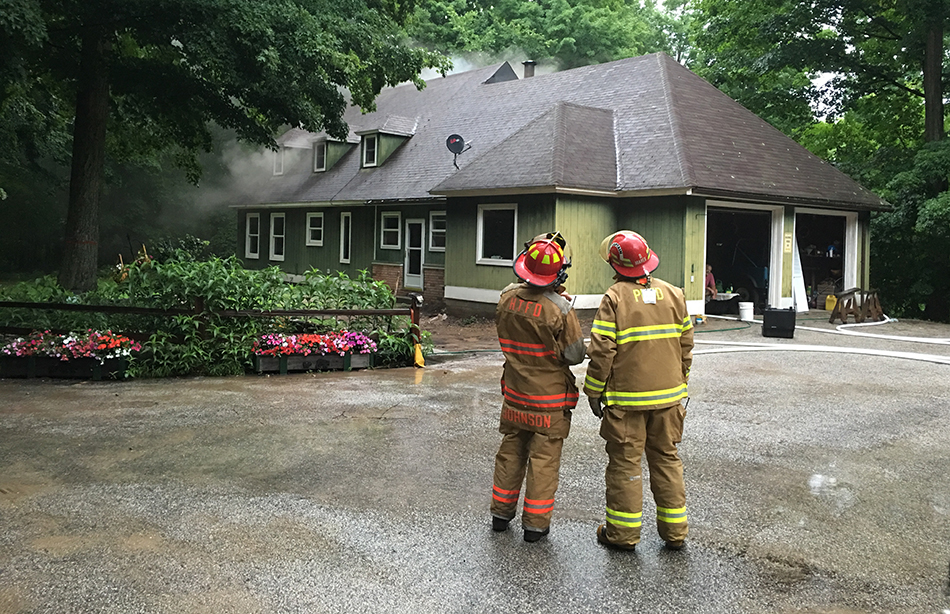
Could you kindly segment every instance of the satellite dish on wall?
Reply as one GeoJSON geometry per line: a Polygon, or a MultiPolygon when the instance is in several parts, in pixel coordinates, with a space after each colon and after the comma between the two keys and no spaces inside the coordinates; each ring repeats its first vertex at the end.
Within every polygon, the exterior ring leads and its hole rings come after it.
{"type": "Polygon", "coordinates": [[[457,170],[459,168],[457,162],[457,156],[470,148],[471,144],[464,141],[463,137],[457,134],[450,134],[446,141],[446,145],[450,152],[454,154],[453,163],[457,170]]]}
{"type": "Polygon", "coordinates": [[[446,146],[453,154],[457,155],[463,152],[465,145],[464,138],[457,134],[451,134],[446,141],[446,146]]]}

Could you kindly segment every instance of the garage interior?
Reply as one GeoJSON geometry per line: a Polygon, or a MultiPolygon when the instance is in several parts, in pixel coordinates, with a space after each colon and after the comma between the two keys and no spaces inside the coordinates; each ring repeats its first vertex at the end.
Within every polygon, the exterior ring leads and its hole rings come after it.
{"type": "Polygon", "coordinates": [[[753,302],[755,313],[761,313],[767,305],[771,243],[771,213],[764,211],[718,208],[710,207],[707,211],[707,236],[706,263],[712,266],[712,272],[715,277],[720,300],[707,302],[706,312],[712,314],[738,313],[738,302],[753,302]]]}
{"type": "Polygon", "coordinates": [[[795,230],[809,308],[825,309],[828,295],[844,291],[843,278],[845,267],[844,245],[845,231],[845,218],[839,216],[804,214],[796,214],[796,225],[795,230]]]}

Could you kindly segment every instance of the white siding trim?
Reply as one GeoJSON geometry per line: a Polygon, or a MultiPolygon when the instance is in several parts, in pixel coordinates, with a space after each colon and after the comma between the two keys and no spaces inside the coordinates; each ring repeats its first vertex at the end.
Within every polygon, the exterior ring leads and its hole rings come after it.
{"type": "Polygon", "coordinates": [[[604,295],[602,294],[585,294],[581,295],[573,295],[574,301],[572,306],[576,309],[598,309],[604,295]]]}
{"type": "Polygon", "coordinates": [[[496,304],[499,300],[501,294],[500,290],[496,290],[477,288],[454,286],[444,286],[444,298],[449,299],[460,300],[472,302],[496,304]]]}
{"type": "MultiPolygon", "coordinates": [[[[500,298],[500,290],[478,288],[446,285],[444,289],[444,298],[450,299],[481,303],[487,303],[496,304],[500,298]]],[[[573,295],[574,300],[572,306],[576,309],[598,309],[604,294],[587,294],[585,295],[573,295]]]]}

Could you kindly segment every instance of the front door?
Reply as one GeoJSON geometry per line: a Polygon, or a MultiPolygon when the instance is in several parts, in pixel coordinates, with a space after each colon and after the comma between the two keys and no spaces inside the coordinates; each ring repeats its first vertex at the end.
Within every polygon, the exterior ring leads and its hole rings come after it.
{"type": "Polygon", "coordinates": [[[406,219],[406,244],[404,266],[404,287],[415,289],[423,289],[423,271],[425,236],[425,219],[406,219]]]}

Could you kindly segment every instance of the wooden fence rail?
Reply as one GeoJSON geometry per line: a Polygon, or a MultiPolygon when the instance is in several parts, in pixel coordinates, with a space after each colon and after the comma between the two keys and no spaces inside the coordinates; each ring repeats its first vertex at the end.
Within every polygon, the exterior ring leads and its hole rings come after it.
{"type": "MultiPolygon", "coordinates": [[[[311,310],[302,309],[286,310],[229,310],[211,311],[198,307],[190,309],[172,308],[168,309],[109,305],[91,305],[64,303],[41,303],[0,301],[0,308],[86,312],[111,314],[166,316],[170,317],[179,315],[194,316],[217,316],[234,318],[241,317],[378,317],[409,316],[413,325],[418,326],[422,301],[421,296],[411,295],[408,299],[410,303],[409,307],[389,309],[333,309],[311,310]]],[[[7,326],[4,324],[0,326],[0,333],[19,334],[27,334],[35,329],[7,326]]]]}

